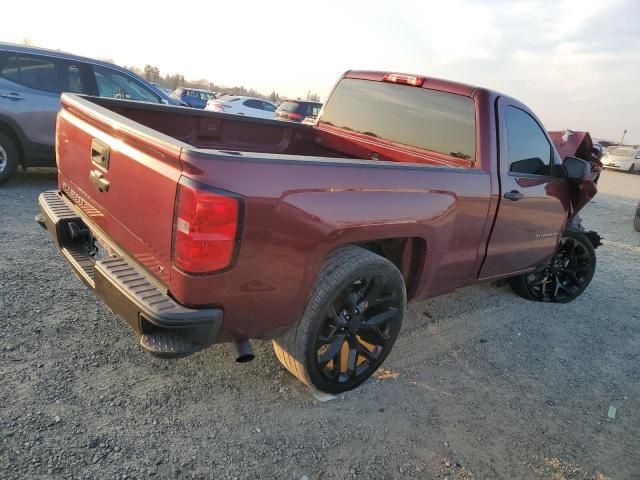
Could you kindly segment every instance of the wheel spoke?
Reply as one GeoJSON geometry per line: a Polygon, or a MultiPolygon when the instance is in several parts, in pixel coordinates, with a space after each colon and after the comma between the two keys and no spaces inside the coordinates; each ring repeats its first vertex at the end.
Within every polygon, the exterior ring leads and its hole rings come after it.
{"type": "Polygon", "coordinates": [[[333,325],[332,325],[328,328],[330,328],[330,333],[325,336],[321,335],[320,335],[318,339],[318,344],[323,345],[334,342],[336,338],[337,327],[333,325]]]}
{"type": "Polygon", "coordinates": [[[357,292],[352,292],[347,295],[345,299],[347,304],[351,309],[355,309],[358,305],[359,296],[357,292]]]}
{"type": "Polygon", "coordinates": [[[385,280],[383,276],[379,274],[376,274],[369,278],[367,289],[364,296],[364,300],[370,305],[375,304],[378,300],[383,289],[385,285],[385,280]]]}
{"type": "Polygon", "coordinates": [[[327,365],[329,361],[334,360],[334,365],[337,361],[339,364],[339,358],[342,346],[345,340],[345,334],[336,335],[335,340],[327,348],[321,355],[318,360],[318,363],[321,368],[323,368],[327,365]]]}
{"type": "Polygon", "coordinates": [[[398,312],[397,308],[393,307],[389,307],[388,309],[380,313],[374,315],[362,322],[362,327],[364,328],[379,327],[394,317],[398,312]]]}
{"type": "Polygon", "coordinates": [[[363,356],[367,360],[370,362],[376,361],[377,357],[358,340],[358,353],[363,356]]]}
{"type": "Polygon", "coordinates": [[[354,377],[356,373],[356,371],[358,351],[356,347],[352,345],[352,341],[349,341],[349,346],[347,362],[347,370],[346,374],[349,380],[354,377]]]}
{"type": "Polygon", "coordinates": [[[566,271],[565,269],[565,272],[569,277],[571,279],[576,283],[578,287],[582,287],[584,283],[584,280],[580,279],[576,274],[575,272],[566,271]]]}

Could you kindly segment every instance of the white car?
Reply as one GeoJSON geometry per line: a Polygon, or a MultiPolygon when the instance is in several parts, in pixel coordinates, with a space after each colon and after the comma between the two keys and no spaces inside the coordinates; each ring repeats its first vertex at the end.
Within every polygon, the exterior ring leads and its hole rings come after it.
{"type": "Polygon", "coordinates": [[[605,168],[615,169],[627,171],[631,173],[636,172],[640,172],[640,150],[632,148],[619,147],[609,151],[609,152],[605,154],[601,160],[605,168]]]}
{"type": "Polygon", "coordinates": [[[232,95],[226,95],[226,96],[208,101],[205,110],[215,111],[217,112],[235,114],[268,119],[273,119],[277,106],[270,102],[258,98],[232,95]]]}

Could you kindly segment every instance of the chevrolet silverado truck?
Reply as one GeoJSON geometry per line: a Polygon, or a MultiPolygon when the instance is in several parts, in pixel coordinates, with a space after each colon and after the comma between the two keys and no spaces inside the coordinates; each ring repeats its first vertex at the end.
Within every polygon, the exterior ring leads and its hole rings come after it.
{"type": "Polygon", "coordinates": [[[331,394],[353,389],[367,379],[387,357],[399,333],[407,302],[433,297],[481,282],[508,279],[517,295],[539,302],[568,302],[582,294],[595,271],[598,234],[584,230],[575,214],[597,193],[589,162],[572,157],[561,160],[548,133],[528,107],[513,98],[490,90],[423,76],[369,71],[347,71],[337,83],[314,126],[121,100],[64,94],[57,120],[56,146],[59,189],[41,194],[39,220],[77,276],[134,330],[143,349],[160,357],[186,356],[216,343],[231,342],[238,362],[253,359],[250,339],[271,339],[277,357],[287,370],[308,385],[331,394]]]}

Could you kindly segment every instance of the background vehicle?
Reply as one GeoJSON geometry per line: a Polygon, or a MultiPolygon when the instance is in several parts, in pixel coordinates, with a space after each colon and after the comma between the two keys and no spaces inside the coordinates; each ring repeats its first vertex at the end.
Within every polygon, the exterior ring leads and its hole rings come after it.
{"type": "Polygon", "coordinates": [[[493,91],[436,79],[394,73],[349,71],[339,80],[315,126],[210,112],[64,94],[59,120],[59,191],[47,191],[40,196],[41,221],[78,276],[136,332],[144,349],[159,357],[187,355],[215,343],[232,342],[239,362],[253,359],[249,338],[272,339],[276,356],[294,376],[318,389],[334,393],[356,388],[378,368],[390,351],[399,332],[407,301],[434,297],[477,282],[509,278],[515,292],[527,299],[544,302],[568,302],[580,295],[589,284],[595,271],[598,234],[584,231],[576,214],[597,193],[589,163],[571,156],[561,161],[550,137],[534,114],[521,102],[493,91]]]}
{"type": "Polygon", "coordinates": [[[626,147],[619,147],[613,149],[606,153],[602,159],[603,167],[610,169],[614,169],[626,171],[631,173],[640,171],[640,150],[626,147]]]}
{"type": "Polygon", "coordinates": [[[54,141],[56,115],[60,108],[60,92],[68,92],[155,103],[172,103],[171,99],[134,73],[112,64],[51,50],[0,43],[0,184],[8,180],[15,172],[18,166],[55,166],[54,141]]]}
{"type": "Polygon", "coordinates": [[[312,120],[317,118],[322,107],[322,103],[308,101],[292,100],[286,100],[276,109],[275,118],[285,120],[297,122],[303,122],[308,119],[312,120]]]}
{"type": "Polygon", "coordinates": [[[216,94],[217,93],[201,89],[178,87],[171,95],[171,97],[182,102],[191,107],[204,109],[208,101],[216,98],[216,94]]]}
{"type": "MultiPolygon", "coordinates": [[[[170,98],[171,98],[171,95],[174,91],[169,88],[165,87],[165,86],[158,83],[152,82],[149,83],[158,90],[160,91],[170,98]]],[[[179,102],[175,102],[174,104],[179,104],[179,102]]]]}
{"type": "Polygon", "coordinates": [[[228,95],[219,99],[211,100],[207,103],[206,110],[224,113],[228,113],[253,117],[272,119],[277,107],[273,103],[259,98],[232,95],[228,95]]]}

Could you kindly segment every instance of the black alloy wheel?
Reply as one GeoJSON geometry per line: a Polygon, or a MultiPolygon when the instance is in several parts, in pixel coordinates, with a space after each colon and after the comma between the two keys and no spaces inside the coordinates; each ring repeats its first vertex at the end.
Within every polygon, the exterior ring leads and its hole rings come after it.
{"type": "Polygon", "coordinates": [[[316,340],[316,367],[328,381],[338,384],[355,381],[360,377],[369,377],[377,367],[379,359],[387,354],[391,346],[391,340],[402,319],[402,295],[394,287],[390,277],[380,273],[375,273],[359,279],[347,286],[331,304],[325,313],[325,317],[316,340]]]}
{"type": "Polygon", "coordinates": [[[511,285],[514,291],[521,296],[530,300],[545,302],[567,303],[573,300],[583,292],[592,280],[596,265],[596,258],[595,251],[590,241],[585,235],[578,232],[566,231],[561,238],[556,253],[548,263],[535,271],[512,279],[511,285]]]}
{"type": "Polygon", "coordinates": [[[357,246],[348,246],[337,249],[328,256],[322,267],[303,313],[297,324],[273,342],[275,354],[285,368],[305,384],[327,393],[340,393],[355,388],[371,376],[382,363],[391,350],[400,330],[406,306],[406,292],[402,274],[393,263],[381,256],[357,246]]]}

